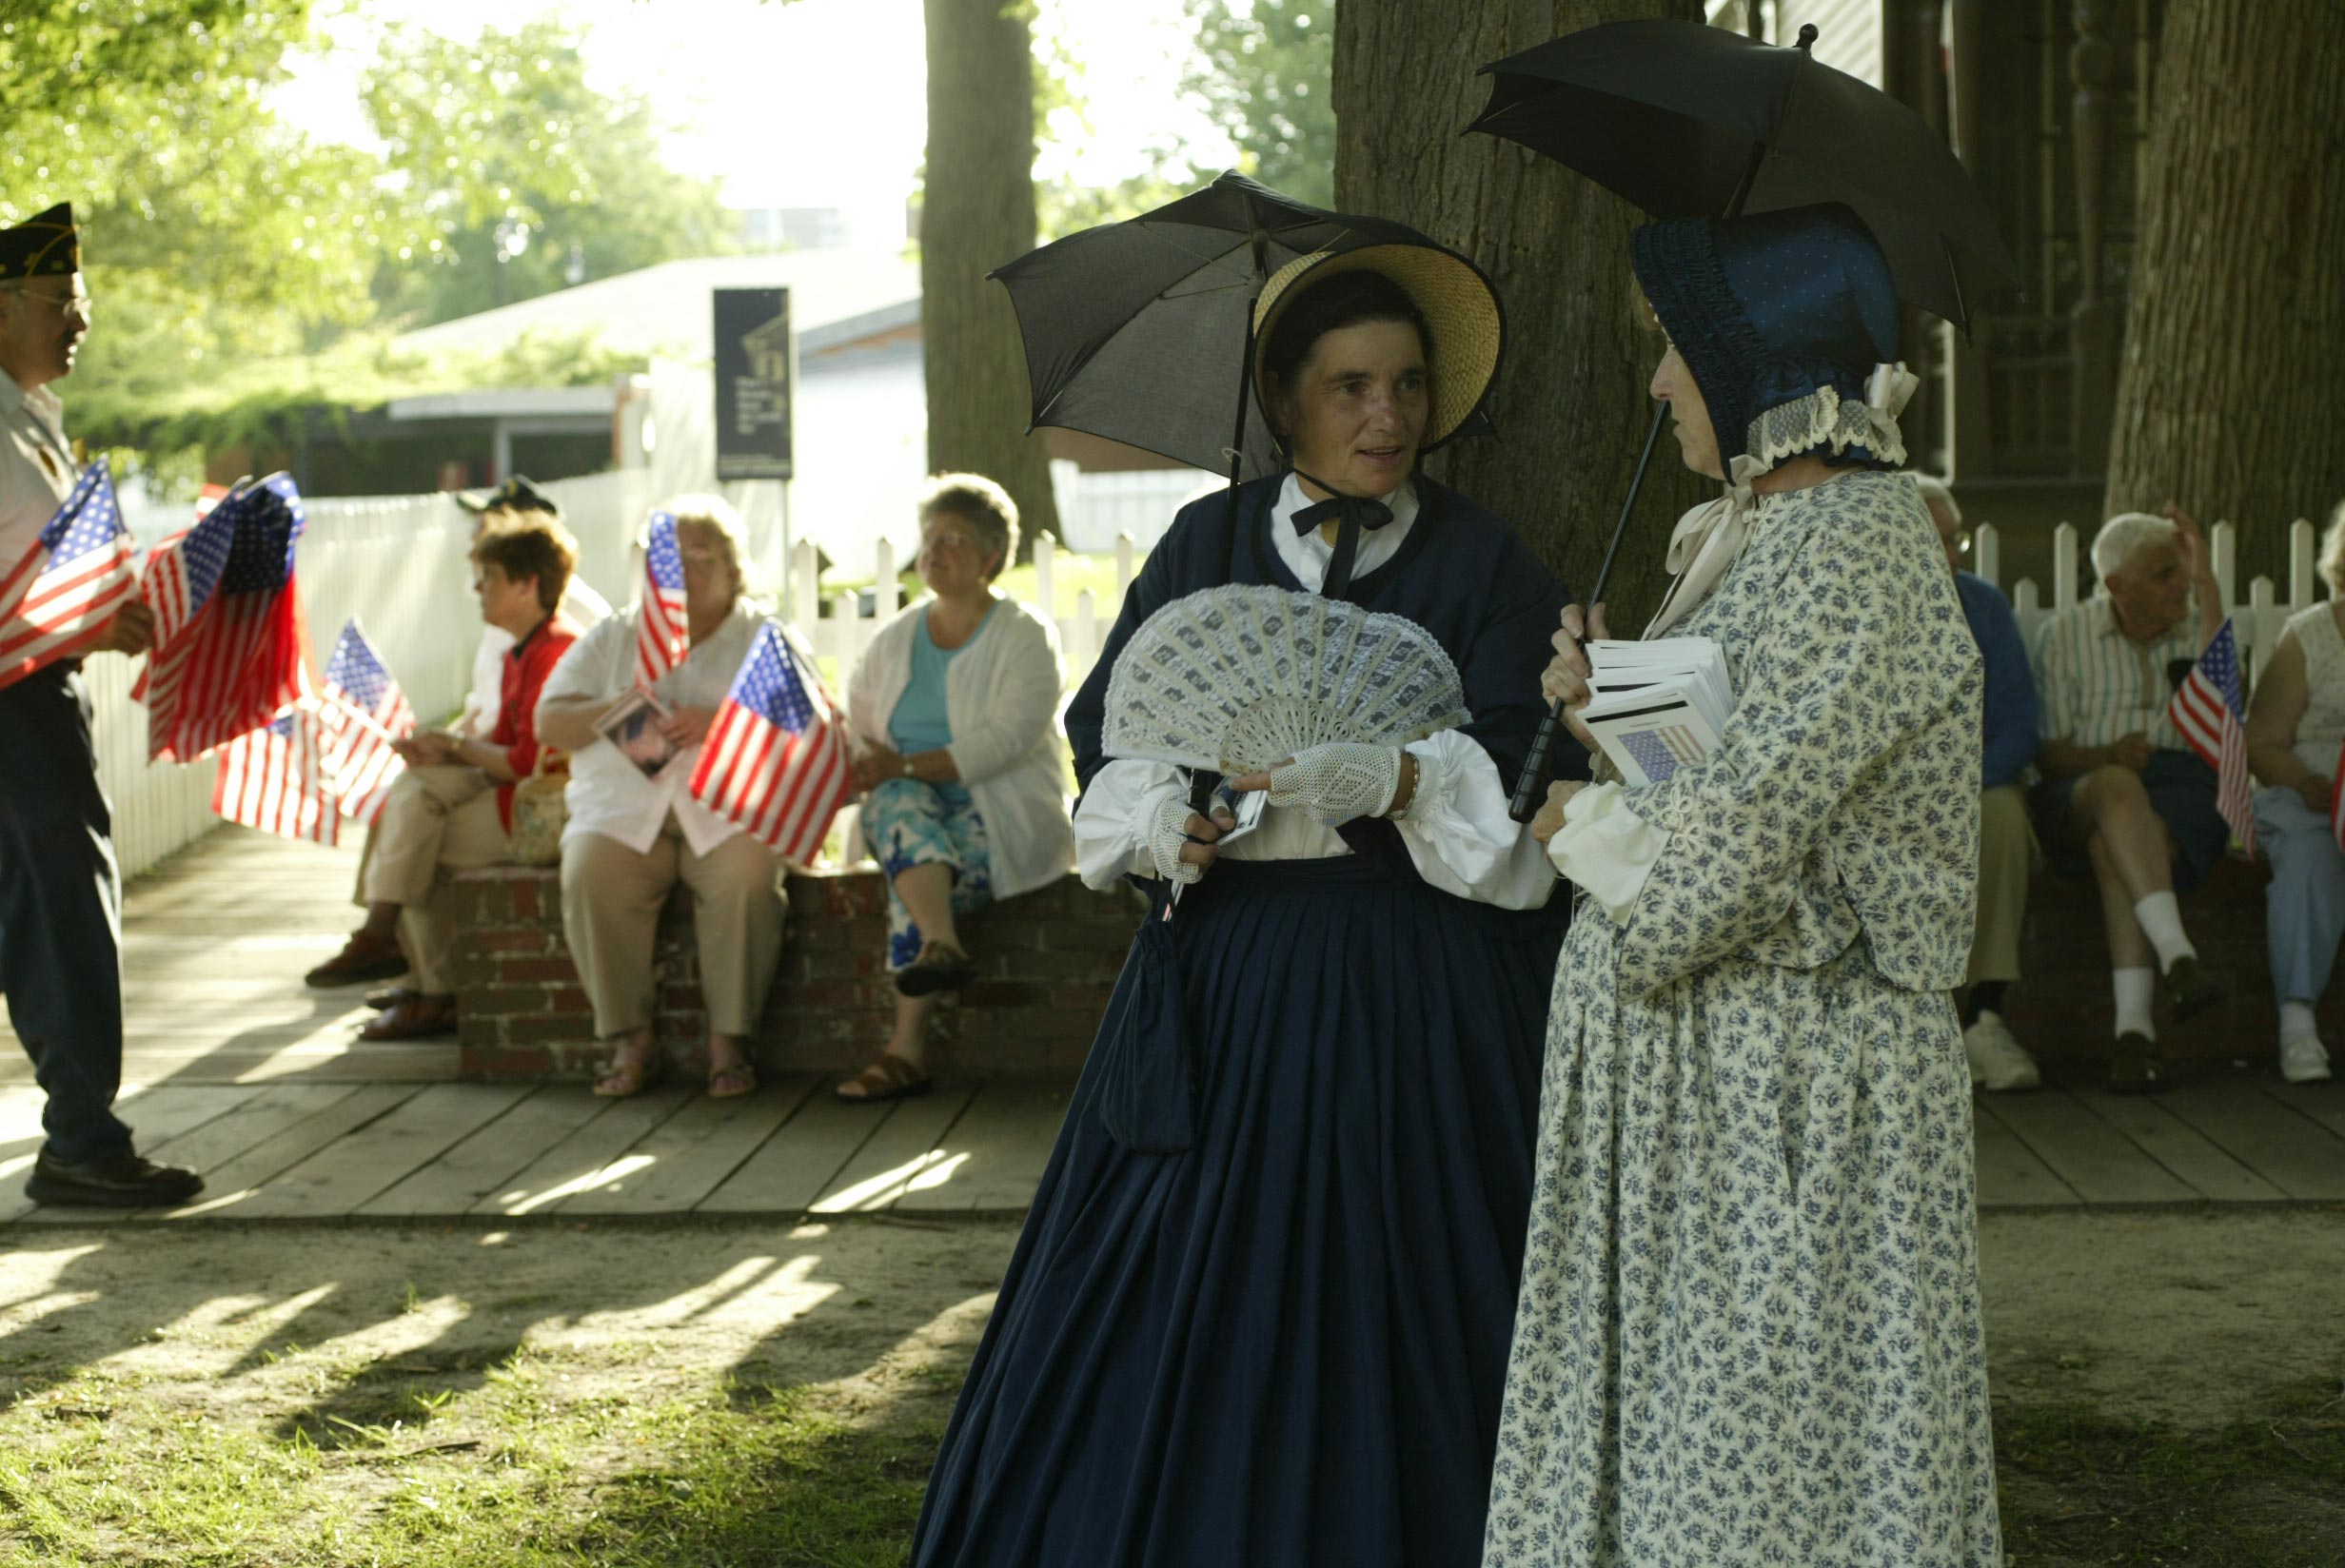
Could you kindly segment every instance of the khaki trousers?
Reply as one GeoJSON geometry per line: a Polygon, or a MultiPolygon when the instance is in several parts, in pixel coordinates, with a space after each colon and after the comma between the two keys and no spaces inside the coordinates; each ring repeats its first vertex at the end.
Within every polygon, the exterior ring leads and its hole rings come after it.
{"type": "Polygon", "coordinates": [[[2020,978],[2020,947],[2031,870],[2039,853],[2029,819],[2024,788],[2013,785],[1984,790],[1980,797],[1980,864],[1975,931],[1966,986],[1987,981],[2012,982],[2020,978]]]}
{"type": "Polygon", "coordinates": [[[453,917],[445,872],[509,863],[512,846],[497,807],[495,786],[481,770],[459,766],[409,768],[393,785],[370,839],[364,872],[364,902],[400,905],[400,943],[414,971],[416,990],[432,996],[452,995],[453,917]]]}
{"type": "Polygon", "coordinates": [[[563,844],[561,879],[563,921],[571,951],[594,1011],[597,1035],[611,1037],[651,1025],[654,1007],[653,951],[659,916],[671,890],[680,880],[692,892],[703,995],[711,1032],[743,1036],[753,1031],[765,1000],[783,938],[786,906],[778,889],[779,857],[754,837],[738,833],[702,855],[694,853],[671,812],[649,850],[641,854],[599,833],[573,833],[563,844]]]}

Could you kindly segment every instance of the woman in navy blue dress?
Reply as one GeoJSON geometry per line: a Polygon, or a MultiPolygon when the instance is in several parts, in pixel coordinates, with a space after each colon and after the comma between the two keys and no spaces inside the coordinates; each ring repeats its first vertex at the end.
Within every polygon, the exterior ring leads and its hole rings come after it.
{"type": "Polygon", "coordinates": [[[913,1547],[918,1568],[1237,1568],[1241,1565],[1444,1568],[1477,1558],[1528,1206],[1546,1003],[1565,916],[1551,870],[1505,806],[1542,708],[1537,680],[1567,593],[1503,520],[1415,470],[1421,450],[1453,434],[1482,399],[1497,364],[1498,304],[1471,265],[1429,246],[1388,245],[1298,262],[1270,282],[1257,313],[1257,387],[1296,471],[1190,505],[1151,555],[1066,721],[1085,794],[1075,820],[1081,871],[1095,887],[1133,875],[1156,892],[1184,884],[1171,931],[1195,1094],[1193,1137],[1174,1152],[1145,1152],[1108,1110],[1119,1034],[1143,966],[1129,965],[1067,1119],[939,1455],[913,1547]],[[1444,647],[1461,673],[1470,721],[1403,748],[1326,748],[1230,786],[1270,792],[1260,825],[1222,850],[1213,841],[1232,820],[1191,813],[1192,781],[1168,765],[1101,755],[1104,696],[1115,657],[1151,613],[1183,595],[1232,582],[1323,593],[1413,620],[1444,647]]]}

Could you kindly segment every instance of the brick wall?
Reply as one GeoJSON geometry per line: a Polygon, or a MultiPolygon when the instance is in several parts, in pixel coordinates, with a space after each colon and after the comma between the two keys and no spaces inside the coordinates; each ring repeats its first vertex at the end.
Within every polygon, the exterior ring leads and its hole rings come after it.
{"type": "MultiPolygon", "coordinates": [[[[930,1065],[939,1071],[1070,1071],[1081,1066],[1144,906],[1129,889],[1095,893],[1072,876],[966,917],[961,931],[980,968],[980,981],[933,1014],[930,1065]]],[[[473,1079],[588,1076],[598,1056],[591,1015],[562,931],[558,872],[554,868],[494,868],[455,877],[463,1072],[473,1079]]],[[[763,1073],[848,1071],[861,1065],[890,1035],[894,991],[884,969],[886,889],[877,871],[792,875],[787,932],[775,981],[756,1039],[756,1061],[763,1073]]],[[[680,888],[661,916],[656,949],[660,993],[656,1024],[663,1051],[674,1064],[697,1072],[704,1062],[705,1022],[687,893],[680,888]]]]}
{"type": "MultiPolygon", "coordinates": [[[[2114,1014],[2107,944],[2097,888],[2089,881],[2071,882],[2041,871],[2033,884],[2022,949],[2023,979],[2010,993],[2009,1023],[2023,1045],[2048,1057],[2099,1061],[2110,1053],[2114,1014]]],[[[2217,864],[2204,885],[2180,900],[2183,922],[2208,970],[2231,987],[2230,1001],[2183,1026],[2169,1024],[2162,991],[2156,1013],[2160,1046],[2173,1061],[2267,1061],[2276,1055],[2277,1012],[2266,958],[2264,901],[2268,873],[2263,866],[2226,858],[2217,864]]],[[[2318,1010],[2323,1028],[2333,1039],[2345,1038],[2345,1001],[2334,986],[2318,1010]]]]}

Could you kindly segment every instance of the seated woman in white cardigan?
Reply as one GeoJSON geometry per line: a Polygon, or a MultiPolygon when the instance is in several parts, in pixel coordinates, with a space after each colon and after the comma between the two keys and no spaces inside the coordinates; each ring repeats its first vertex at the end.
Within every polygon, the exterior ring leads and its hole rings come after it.
{"type": "Polygon", "coordinates": [[[995,593],[992,582],[1015,553],[1017,508],[999,485],[979,476],[955,473],[935,479],[921,499],[918,571],[930,593],[878,630],[849,680],[848,703],[865,843],[890,879],[890,934],[887,960],[897,991],[893,1038],[873,1063],[836,1090],[843,1099],[868,1101],[926,1093],[925,1026],[936,994],[970,985],[977,971],[957,933],[955,918],[991,901],[1032,890],[1074,870],[1074,848],[1067,802],[1068,746],[1059,724],[1062,670],[1053,619],[995,593]]]}

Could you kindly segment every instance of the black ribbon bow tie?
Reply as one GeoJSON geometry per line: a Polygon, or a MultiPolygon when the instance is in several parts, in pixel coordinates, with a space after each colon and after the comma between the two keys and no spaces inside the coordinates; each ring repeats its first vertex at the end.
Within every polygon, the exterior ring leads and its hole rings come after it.
{"type": "Polygon", "coordinates": [[[1291,519],[1296,535],[1305,537],[1333,519],[1339,526],[1321,591],[1324,598],[1342,598],[1350,586],[1362,530],[1374,531],[1393,521],[1393,511],[1381,500],[1345,494],[1297,469],[1297,477],[1330,494],[1331,499],[1302,507],[1291,519]]]}

